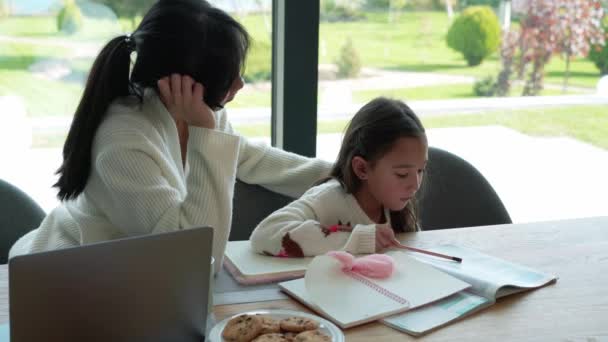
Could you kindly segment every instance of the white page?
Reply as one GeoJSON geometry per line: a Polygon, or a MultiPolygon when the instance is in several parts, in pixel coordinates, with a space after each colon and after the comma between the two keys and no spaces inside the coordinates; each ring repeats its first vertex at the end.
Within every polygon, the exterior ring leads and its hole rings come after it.
{"type": "Polygon", "coordinates": [[[278,273],[297,271],[305,271],[312,258],[282,258],[262,255],[255,252],[251,247],[250,241],[229,241],[227,244],[225,254],[236,268],[245,276],[251,276],[278,273]]]}
{"type": "MultiPolygon", "coordinates": [[[[485,297],[494,299],[500,297],[501,293],[497,293],[501,287],[517,287],[521,290],[539,287],[544,285],[556,279],[553,275],[546,274],[523,265],[516,264],[511,262],[482,253],[473,249],[452,245],[440,245],[432,247],[432,251],[440,253],[459,257],[463,259],[462,263],[451,262],[446,260],[418,253],[411,253],[416,259],[429,264],[458,278],[471,284],[475,292],[485,297]]],[[[520,291],[512,288],[507,290],[509,294],[520,291]]]]}
{"type": "Polygon", "coordinates": [[[310,265],[305,277],[306,290],[311,301],[328,315],[332,317],[343,325],[349,325],[375,319],[422,305],[448,296],[469,287],[467,283],[439,271],[428,265],[421,263],[401,252],[392,252],[388,254],[394,258],[396,267],[392,276],[385,279],[366,278],[366,283],[354,279],[341,270],[341,265],[335,258],[327,256],[321,256],[314,259],[310,265]],[[408,301],[402,303],[378,291],[374,285],[408,301]],[[374,286],[369,286],[370,281],[374,286]]]}

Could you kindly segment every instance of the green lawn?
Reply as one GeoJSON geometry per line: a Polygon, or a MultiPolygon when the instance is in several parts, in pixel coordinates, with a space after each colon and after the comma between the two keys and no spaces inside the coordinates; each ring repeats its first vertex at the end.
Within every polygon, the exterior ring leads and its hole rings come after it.
{"type": "MultiPolygon", "coordinates": [[[[394,89],[378,89],[353,92],[353,101],[356,103],[364,103],[378,96],[382,96],[406,100],[437,100],[449,98],[471,98],[475,97],[472,84],[451,84],[453,85],[430,86],[406,88],[394,89]]],[[[542,91],[540,95],[563,95],[562,89],[551,87],[542,91]]],[[[512,87],[511,94],[512,96],[521,94],[523,87],[522,85],[512,87]]],[[[581,93],[578,90],[569,89],[566,94],[572,94],[581,93]]]]}
{"type": "MultiPolygon", "coordinates": [[[[593,106],[573,106],[569,107],[522,110],[513,111],[509,110],[495,111],[473,114],[457,114],[442,116],[423,117],[422,121],[427,129],[451,127],[463,127],[500,125],[511,128],[525,134],[536,136],[568,136],[604,149],[608,150],[608,117],[605,106],[593,106]]],[[[247,137],[255,137],[270,136],[270,124],[256,124],[254,125],[234,125],[237,131],[247,137]]],[[[35,135],[33,145],[37,147],[58,147],[62,145],[65,138],[65,133],[45,135],[35,135]]],[[[348,120],[333,120],[331,121],[318,121],[318,134],[342,133],[347,125],[348,120]]]]}
{"type": "MultiPolygon", "coordinates": [[[[500,125],[514,129],[525,134],[536,136],[568,136],[591,144],[598,147],[608,150],[608,117],[605,106],[588,106],[574,106],[558,108],[547,107],[543,109],[490,111],[476,114],[457,114],[442,116],[421,117],[426,129],[450,127],[466,127],[477,126],[500,125]]],[[[330,121],[318,121],[318,134],[335,133],[342,133],[347,125],[348,120],[334,120],[330,121]]],[[[269,125],[260,124],[258,125],[235,126],[236,130],[249,137],[262,136],[269,136],[269,125]]]]}
{"type": "MultiPolygon", "coordinates": [[[[78,53],[73,46],[67,48],[63,42],[103,43],[110,37],[131,29],[128,21],[86,18],[84,31],[70,37],[57,31],[54,17],[34,17],[13,17],[0,19],[0,35],[27,39],[19,42],[0,41],[0,95],[15,94],[24,98],[30,116],[53,115],[72,115],[82,91],[82,84],[73,80],[85,78],[93,57],[74,58],[78,53]],[[31,71],[32,63],[50,60],[65,60],[75,73],[66,79],[54,80],[45,79],[31,71]]],[[[352,39],[363,66],[399,70],[474,76],[478,78],[497,74],[500,68],[496,53],[477,67],[468,67],[460,54],[449,49],[444,41],[449,22],[445,12],[406,12],[390,24],[386,13],[366,13],[364,21],[320,23],[319,63],[336,63],[341,47],[347,38],[352,39]]],[[[524,110],[513,112],[508,110],[473,114],[428,117],[422,119],[428,128],[470,126],[503,125],[527,134],[557,136],[567,135],[608,150],[608,119],[603,106],[577,106],[577,107],[524,110]]],[[[253,43],[244,74],[250,83],[270,76],[271,56],[270,16],[258,14],[238,17],[252,35],[253,43]]],[[[460,84],[398,89],[358,91],[353,94],[354,101],[362,103],[380,95],[410,100],[423,100],[473,97],[472,85],[460,84]]],[[[571,62],[571,85],[593,89],[599,78],[599,72],[589,60],[581,58],[571,62]]],[[[241,93],[229,107],[265,107],[270,105],[270,91],[266,88],[261,90],[253,88],[241,93]]],[[[564,72],[564,60],[554,57],[546,69],[546,84],[562,85],[564,72]]],[[[236,126],[237,130],[248,136],[269,136],[271,127],[267,124],[236,126]]],[[[65,138],[64,134],[34,136],[34,146],[60,146],[65,138]]],[[[318,133],[335,133],[343,131],[347,121],[320,121],[318,133]]],[[[562,93],[559,89],[546,89],[545,95],[562,93]]],[[[511,93],[517,96],[522,89],[519,85],[511,93]]]]}

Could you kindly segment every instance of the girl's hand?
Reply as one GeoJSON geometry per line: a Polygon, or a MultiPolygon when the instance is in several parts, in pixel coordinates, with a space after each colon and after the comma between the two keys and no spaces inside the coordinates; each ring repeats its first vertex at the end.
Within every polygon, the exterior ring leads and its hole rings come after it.
{"type": "Polygon", "coordinates": [[[375,237],[376,247],[376,251],[379,252],[388,247],[393,246],[396,238],[394,232],[392,228],[389,224],[376,224],[376,233],[375,237]]]}
{"type": "Polygon", "coordinates": [[[215,128],[215,119],[213,110],[203,102],[204,88],[202,84],[194,81],[190,76],[184,75],[173,74],[169,77],[165,77],[159,80],[158,84],[161,100],[176,121],[184,121],[189,125],[213,129],[215,128]]]}

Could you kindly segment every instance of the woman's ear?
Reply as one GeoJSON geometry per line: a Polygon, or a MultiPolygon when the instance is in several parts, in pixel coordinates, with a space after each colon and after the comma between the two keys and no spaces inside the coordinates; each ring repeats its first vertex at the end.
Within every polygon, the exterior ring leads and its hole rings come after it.
{"type": "Polygon", "coordinates": [[[366,180],[368,177],[369,166],[367,161],[363,158],[359,156],[356,156],[352,158],[351,162],[351,166],[354,173],[360,180],[366,180]]]}

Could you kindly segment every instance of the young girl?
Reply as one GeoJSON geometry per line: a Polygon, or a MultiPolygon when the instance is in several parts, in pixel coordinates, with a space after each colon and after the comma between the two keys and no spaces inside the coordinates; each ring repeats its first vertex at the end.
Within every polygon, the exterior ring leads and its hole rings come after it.
{"type": "Polygon", "coordinates": [[[63,163],[59,169],[58,195],[64,202],[46,217],[39,228],[25,235],[11,249],[10,256],[80,245],[128,236],[156,233],[207,225],[214,228],[213,254],[217,271],[220,267],[231,224],[233,190],[236,178],[248,183],[259,184],[286,195],[299,196],[317,179],[326,174],[331,165],[262,145],[251,144],[233,131],[223,108],[243,86],[241,71],[249,45],[249,36],[243,27],[227,14],[201,0],[161,0],[155,3],[132,34],[114,38],[103,48],[93,64],[83,95],[74,117],[63,151],[63,163]],[[136,57],[130,74],[131,56],[134,51],[136,57]]]}
{"type": "Polygon", "coordinates": [[[262,254],[287,257],[299,257],[320,255],[332,250],[343,250],[356,254],[375,252],[395,244],[395,232],[410,232],[418,230],[415,196],[421,184],[427,161],[427,141],[424,129],[419,119],[407,105],[400,101],[378,97],[362,107],[355,115],[347,128],[337,160],[332,169],[329,180],[307,191],[302,197],[270,215],[257,226],[250,238],[254,250],[262,254]]]}

